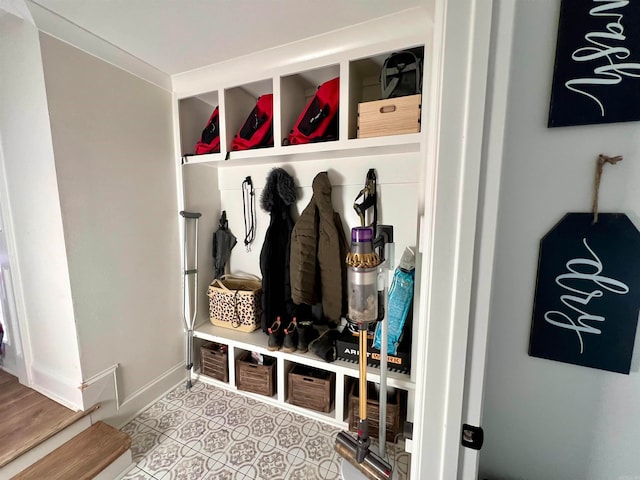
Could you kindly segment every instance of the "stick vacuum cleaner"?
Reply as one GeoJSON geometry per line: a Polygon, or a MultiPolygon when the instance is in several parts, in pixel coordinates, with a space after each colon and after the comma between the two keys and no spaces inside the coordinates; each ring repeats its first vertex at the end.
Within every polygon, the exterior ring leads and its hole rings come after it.
{"type": "MultiPolygon", "coordinates": [[[[377,321],[379,317],[378,298],[378,268],[381,263],[380,257],[373,249],[374,231],[372,227],[355,227],[351,233],[352,239],[351,250],[347,257],[349,294],[348,299],[348,320],[357,325],[359,334],[359,409],[360,419],[356,438],[347,432],[339,432],[336,438],[335,450],[368,478],[372,480],[387,480],[391,478],[392,468],[384,459],[370,451],[370,439],[368,431],[367,408],[367,332],[370,324],[377,321]]],[[[386,439],[380,438],[381,444],[386,439]]]]}

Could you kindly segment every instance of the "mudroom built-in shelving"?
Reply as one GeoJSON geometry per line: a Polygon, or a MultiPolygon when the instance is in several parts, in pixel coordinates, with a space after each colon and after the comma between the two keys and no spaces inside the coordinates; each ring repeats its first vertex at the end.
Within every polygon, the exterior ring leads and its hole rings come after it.
{"type": "MultiPolygon", "coordinates": [[[[196,357],[202,344],[213,341],[228,348],[228,383],[201,375],[201,380],[236,389],[236,360],[247,352],[256,352],[276,359],[276,386],[274,395],[263,400],[345,428],[348,424],[349,391],[359,373],[357,364],[341,360],[328,363],[311,353],[288,353],[267,350],[267,336],[260,330],[244,333],[212,325],[208,318],[207,287],[212,279],[211,239],[223,209],[229,221],[229,227],[238,240],[228,265],[229,272],[260,275],[259,256],[270,217],[260,207],[260,197],[268,173],[275,167],[282,167],[294,178],[298,198],[292,210],[295,220],[311,199],[313,179],[318,172],[327,171],[332,187],[332,199],[335,210],[341,214],[346,234],[360,222],[352,204],[364,185],[367,170],[374,168],[377,174],[379,223],[394,225],[395,240],[394,269],[406,247],[418,248],[420,241],[420,226],[424,203],[425,137],[417,124],[417,133],[357,139],[358,103],[380,99],[380,69],[385,58],[393,52],[427,44],[429,31],[427,26],[405,32],[401,30],[381,41],[374,31],[354,43],[344,40],[354,33],[341,32],[253,55],[235,62],[183,74],[174,80],[175,143],[180,205],[182,209],[200,212],[198,316],[196,331],[196,357]],[[299,145],[283,145],[283,141],[320,84],[338,76],[340,84],[340,102],[337,140],[299,145]],[[336,374],[330,412],[320,412],[289,403],[287,376],[297,364],[336,374]],[[273,128],[274,146],[244,151],[230,151],[232,140],[253,108],[259,96],[272,92],[274,100],[273,128]],[[215,106],[220,108],[221,153],[189,156],[215,106]],[[256,190],[256,239],[247,250],[244,244],[244,211],[241,184],[250,175],[256,190]],[[293,60],[286,60],[286,52],[293,47],[300,50],[293,60]]],[[[414,343],[411,353],[413,369],[410,374],[388,371],[387,385],[402,392],[406,401],[405,418],[412,422],[416,382],[414,373],[417,347],[414,343]]],[[[416,339],[421,328],[419,302],[414,303],[412,337],[416,339]]],[[[380,369],[369,366],[367,377],[373,384],[380,381],[380,369]]],[[[416,286],[421,282],[417,268],[416,286]]]]}

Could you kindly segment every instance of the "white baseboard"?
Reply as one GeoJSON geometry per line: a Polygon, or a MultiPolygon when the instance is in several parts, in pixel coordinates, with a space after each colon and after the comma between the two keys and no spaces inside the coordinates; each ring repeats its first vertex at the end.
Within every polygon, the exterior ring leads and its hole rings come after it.
{"type": "Polygon", "coordinates": [[[115,400],[101,400],[101,407],[91,414],[92,420],[94,422],[101,420],[119,429],[134,418],[142,411],[165,395],[185,378],[186,372],[182,363],[173,367],[151,381],[124,399],[118,409],[115,404],[115,400]]]}
{"type": "Polygon", "coordinates": [[[31,385],[27,385],[33,389],[59,403],[75,411],[83,410],[90,407],[84,405],[80,382],[76,383],[66,378],[61,377],[37,365],[32,364],[30,368],[31,372],[31,385]]]}
{"type": "Polygon", "coordinates": [[[84,390],[78,385],[72,385],[67,381],[41,369],[31,366],[33,383],[30,387],[57,402],[75,411],[88,409],[96,404],[100,404],[100,408],[91,414],[92,423],[101,420],[117,428],[121,427],[132,419],[145,408],[156,401],[185,379],[186,371],[182,363],[171,368],[125,398],[121,400],[121,404],[117,405],[114,380],[111,376],[106,376],[88,386],[84,390]]]}

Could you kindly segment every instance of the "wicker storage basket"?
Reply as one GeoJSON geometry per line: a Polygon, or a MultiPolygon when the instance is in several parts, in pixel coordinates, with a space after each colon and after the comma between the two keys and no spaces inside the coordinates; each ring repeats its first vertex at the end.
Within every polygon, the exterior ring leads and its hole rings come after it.
{"type": "Polygon", "coordinates": [[[262,286],[261,280],[257,277],[251,276],[241,276],[228,274],[214,280],[209,286],[207,293],[209,300],[209,315],[211,323],[217,326],[237,330],[243,332],[251,332],[260,327],[262,286]]]}
{"type": "Polygon", "coordinates": [[[288,389],[289,403],[310,409],[327,413],[331,410],[332,401],[334,396],[335,380],[335,373],[321,370],[301,365],[295,365],[288,375],[288,389]]]}
{"type": "Polygon", "coordinates": [[[253,362],[249,352],[244,352],[236,361],[236,385],[238,389],[271,397],[276,393],[275,385],[276,359],[272,357],[264,356],[264,364],[260,365],[253,362]]]}
{"type": "Polygon", "coordinates": [[[226,346],[218,343],[210,342],[201,347],[201,373],[208,376],[224,382],[228,382],[228,355],[226,346]]]}
{"type": "MultiPolygon", "coordinates": [[[[386,416],[386,440],[393,443],[397,434],[400,433],[400,410],[401,402],[400,391],[396,390],[393,397],[388,398],[386,416]]],[[[369,433],[371,437],[379,438],[379,404],[375,389],[372,384],[368,384],[367,399],[367,414],[369,433]]],[[[354,382],[349,395],[349,431],[357,431],[359,419],[359,392],[358,383],[354,382]]]]}

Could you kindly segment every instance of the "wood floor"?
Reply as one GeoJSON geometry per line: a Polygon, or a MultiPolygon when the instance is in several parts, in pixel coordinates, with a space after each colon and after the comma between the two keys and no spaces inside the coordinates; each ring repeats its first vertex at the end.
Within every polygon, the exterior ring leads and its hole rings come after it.
{"type": "Polygon", "coordinates": [[[87,429],[45,457],[35,464],[16,476],[11,480],[91,480],[105,468],[128,450],[132,444],[129,436],[102,422],[97,422],[87,429]]]}
{"type": "Polygon", "coordinates": [[[14,376],[0,370],[0,467],[4,466],[20,455],[46,440],[64,428],[90,412],[75,412],[49,399],[43,395],[20,384],[14,376]]]}

